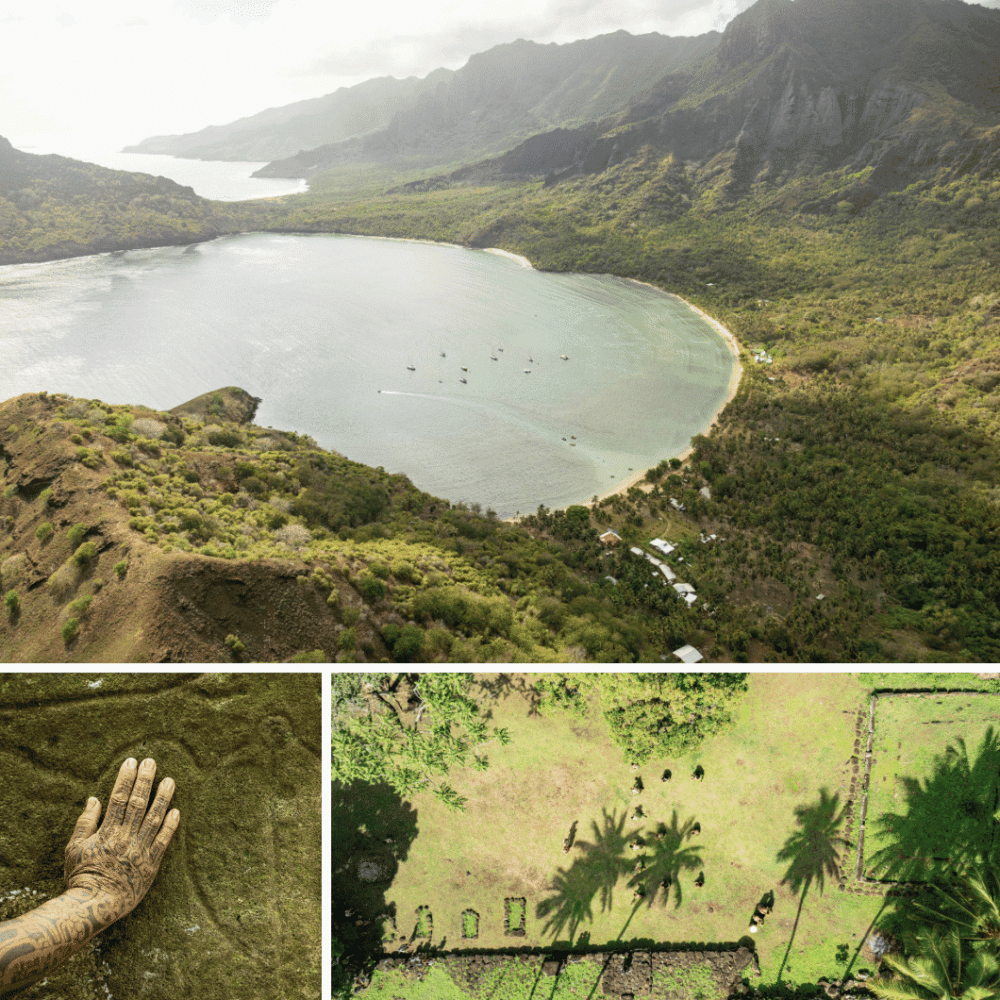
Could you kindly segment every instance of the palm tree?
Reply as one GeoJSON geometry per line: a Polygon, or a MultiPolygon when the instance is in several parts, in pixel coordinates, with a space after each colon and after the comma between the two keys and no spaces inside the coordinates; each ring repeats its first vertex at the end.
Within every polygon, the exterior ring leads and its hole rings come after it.
{"type": "Polygon", "coordinates": [[[813,806],[799,806],[794,810],[799,829],[791,835],[777,855],[777,860],[789,860],[791,864],[782,881],[795,892],[801,891],[798,909],[786,952],[779,969],[777,980],[779,983],[792,946],[805,898],[811,884],[815,881],[822,895],[826,875],[837,876],[840,849],[847,843],[839,833],[847,807],[840,807],[838,794],[831,796],[824,787],[820,792],[820,801],[813,806]]]}
{"type": "Polygon", "coordinates": [[[895,975],[891,977],[882,974],[866,983],[866,987],[881,1000],[998,1000],[1000,996],[1000,966],[995,956],[984,950],[964,946],[957,926],[946,932],[929,931],[909,939],[906,950],[910,952],[910,957],[886,955],[882,961],[895,975]]]}
{"type": "Polygon", "coordinates": [[[581,853],[568,869],[559,869],[550,886],[552,895],[538,903],[536,911],[539,918],[547,918],[544,932],[558,938],[567,928],[571,944],[581,924],[593,921],[593,901],[599,896],[602,912],[612,908],[614,890],[619,880],[626,872],[626,811],[618,819],[616,810],[610,815],[603,809],[603,829],[592,820],[593,841],[577,840],[574,846],[581,853]]]}
{"type": "Polygon", "coordinates": [[[936,883],[932,885],[936,896],[930,901],[915,900],[912,905],[918,916],[931,925],[956,928],[962,940],[969,943],[975,948],[983,948],[995,954],[1000,953],[1000,872],[991,868],[974,867],[962,873],[959,883],[946,888],[936,883]]]}

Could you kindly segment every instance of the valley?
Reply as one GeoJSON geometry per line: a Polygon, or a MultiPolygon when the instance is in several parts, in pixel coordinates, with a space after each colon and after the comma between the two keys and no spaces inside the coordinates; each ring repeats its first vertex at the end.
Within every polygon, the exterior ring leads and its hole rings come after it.
{"type": "MultiPolygon", "coordinates": [[[[568,617],[599,622],[608,608],[630,608],[662,643],[572,641],[561,648],[582,659],[663,656],[688,643],[711,661],[995,661],[1000,655],[997,387],[1000,383],[1000,302],[995,282],[1000,256],[1000,112],[995,61],[1000,13],[970,4],[895,0],[861,16],[861,6],[761,0],[642,91],[620,95],[605,117],[581,122],[567,102],[522,141],[531,95],[512,94],[500,151],[474,135],[461,140],[434,108],[465,85],[456,72],[376,131],[325,146],[305,194],[222,206],[163,183],[116,178],[54,159],[2,150],[3,261],[10,263],[125,247],[187,242],[245,231],[347,233],[493,247],[526,257],[540,270],[632,277],[681,296],[730,329],[739,343],[744,374],[736,396],[680,468],[663,461],[639,484],[578,514],[541,508],[517,526],[554,551],[561,569],[523,596],[534,613],[581,601],[568,617]],[[609,572],[596,536],[610,527],[631,547],[662,537],[689,547],[692,581],[708,611],[675,608],[642,593],[647,579],[609,572]],[[583,591],[564,581],[585,566],[583,591]],[[424,135],[420,149],[402,140],[424,135]]],[[[471,508],[459,518],[485,537],[495,530],[471,508]]],[[[494,63],[530,57],[530,49],[514,46],[490,55],[494,63]]],[[[497,647],[484,655],[512,658],[519,654],[497,647]]],[[[20,484],[9,463],[6,488],[20,484]]]]}

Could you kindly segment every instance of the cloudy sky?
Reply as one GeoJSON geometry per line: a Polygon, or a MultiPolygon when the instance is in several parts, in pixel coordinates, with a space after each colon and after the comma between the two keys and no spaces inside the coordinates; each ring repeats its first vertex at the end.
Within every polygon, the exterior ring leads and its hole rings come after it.
{"type": "MultiPolygon", "coordinates": [[[[339,0],[0,0],[0,134],[33,151],[73,153],[80,148],[117,148],[150,135],[187,132],[335,90],[378,75],[421,76],[440,66],[458,69],[471,54],[520,37],[542,42],[566,42],[620,29],[637,34],[654,31],[670,35],[693,35],[721,29],[753,0],[391,0],[387,3],[339,0]]],[[[990,7],[1000,7],[1000,0],[980,0],[990,7]]]]}
{"type": "Polygon", "coordinates": [[[630,32],[693,35],[722,27],[753,0],[429,0],[391,0],[387,3],[329,0],[0,0],[0,135],[37,152],[70,152],[82,144],[93,148],[95,136],[117,147],[153,135],[194,131],[209,124],[222,124],[270,107],[321,95],[378,75],[421,76],[440,66],[458,69],[471,54],[522,37],[541,42],[566,42],[624,28],[630,32]]]}

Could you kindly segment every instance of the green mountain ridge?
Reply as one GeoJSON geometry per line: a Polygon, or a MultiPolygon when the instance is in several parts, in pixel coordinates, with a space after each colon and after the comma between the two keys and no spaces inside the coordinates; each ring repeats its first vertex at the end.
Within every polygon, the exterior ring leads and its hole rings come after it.
{"type": "Polygon", "coordinates": [[[127,153],[163,154],[203,160],[268,161],[288,156],[298,151],[367,134],[386,125],[397,111],[413,102],[420,94],[450,79],[453,71],[440,68],[423,78],[411,77],[401,80],[391,77],[375,78],[349,88],[343,87],[328,95],[266,110],[222,126],[210,126],[193,133],[150,137],[123,149],[127,153]]]}
{"type": "Polygon", "coordinates": [[[943,165],[956,177],[971,170],[986,176],[1000,163],[1000,12],[945,0],[887,0],[885,4],[831,3],[820,0],[762,0],[729,23],[717,46],[695,63],[667,73],[615,115],[571,129],[561,128],[535,135],[501,155],[437,179],[467,182],[486,177],[563,179],[577,174],[599,173],[646,150],[688,163],[716,178],[729,196],[740,196],[756,181],[774,185],[798,176],[840,169],[856,173],[872,167],[873,174],[851,194],[854,201],[868,203],[878,192],[906,185],[915,173],[943,165]]]}
{"type": "MultiPolygon", "coordinates": [[[[740,343],[743,375],[737,394],[685,464],[659,463],[644,482],[590,510],[540,511],[508,533],[487,516],[412,498],[401,482],[353,465],[342,492],[331,487],[339,457],[303,457],[270,456],[258,474],[235,468],[260,453],[259,431],[227,432],[192,414],[190,471],[201,478],[201,497],[152,464],[119,409],[38,400],[38,414],[1,408],[0,575],[43,629],[69,614],[44,585],[58,566],[18,583],[24,565],[40,566],[46,515],[58,535],[62,562],[74,555],[63,535],[93,510],[116,525],[115,552],[139,539],[176,571],[199,564],[183,598],[205,609],[218,576],[287,596],[287,551],[270,548],[268,518],[333,548],[340,574],[375,595],[350,655],[374,659],[655,659],[688,642],[712,661],[996,661],[1000,654],[1000,300],[996,287],[1000,224],[994,33],[1000,12],[937,0],[889,0],[884,7],[761,2],[727,29],[728,41],[662,79],[612,119],[535,135],[503,156],[449,173],[396,165],[380,174],[355,165],[315,175],[306,194],[233,206],[205,201],[169,182],[16,151],[0,142],[0,261],[41,260],[102,249],[197,241],[222,231],[339,232],[501,247],[550,270],[609,273],[642,280],[683,296],[725,325],[740,343]],[[638,547],[657,537],[680,541],[688,576],[706,606],[689,611],[653,597],[645,560],[603,555],[593,536],[609,526],[638,547]],[[110,474],[136,510],[111,517],[80,481],[59,525],[37,502],[45,483],[18,463],[37,433],[37,453],[75,475],[110,474]],[[419,596],[407,569],[397,577],[389,562],[417,563],[396,546],[426,543],[436,550],[417,560],[448,577],[431,596],[419,596]],[[336,524],[349,507],[367,517],[381,489],[390,498],[373,519],[336,524]],[[158,508],[142,500],[167,476],[168,502],[158,508]],[[381,607],[373,576],[403,609],[381,607]],[[241,498],[235,523],[223,494],[241,498]],[[966,45],[979,61],[955,62],[966,45]]],[[[285,656],[307,649],[309,626],[299,619],[273,651],[252,631],[247,656],[285,656]]],[[[215,657],[233,628],[203,624],[215,657]]],[[[134,593],[149,608],[180,599],[169,591],[134,593]]],[[[250,591],[221,584],[227,608],[250,591]]],[[[167,645],[135,647],[129,655],[167,655],[167,645]]],[[[323,655],[346,653],[331,634],[323,655]]],[[[281,435],[296,450],[313,450],[294,435],[281,435]]],[[[98,646],[68,646],[68,657],[98,646]]]]}
{"type": "Polygon", "coordinates": [[[39,155],[16,150],[7,139],[0,137],[0,264],[42,261],[102,252],[203,241],[258,225],[274,209],[274,202],[250,203],[215,202],[196,195],[192,189],[164,177],[110,169],[59,155],[39,155]]]}
{"type": "Polygon", "coordinates": [[[562,45],[543,45],[521,39],[472,56],[453,77],[396,114],[387,126],[366,137],[309,150],[260,168],[255,177],[308,177],[332,166],[355,163],[415,163],[426,165],[467,161],[502,152],[532,134],[558,126],[574,126],[616,113],[663,75],[714,48],[719,36],[715,31],[695,38],[673,38],[653,33],[636,37],[623,31],[562,45]]]}

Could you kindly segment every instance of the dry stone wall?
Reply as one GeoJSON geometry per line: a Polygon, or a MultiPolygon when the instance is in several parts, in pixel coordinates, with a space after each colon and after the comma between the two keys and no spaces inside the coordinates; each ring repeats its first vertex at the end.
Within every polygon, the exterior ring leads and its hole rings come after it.
{"type": "Polygon", "coordinates": [[[512,961],[522,961],[545,977],[558,977],[567,966],[582,964],[592,966],[597,983],[596,995],[626,1000],[650,996],[657,976],[700,966],[707,966],[713,979],[724,995],[736,995],[745,991],[742,981],[747,975],[759,975],[755,954],[747,947],[742,946],[728,950],[692,950],[678,951],[634,950],[626,952],[596,952],[581,954],[558,952],[516,954],[492,953],[453,955],[436,955],[429,953],[388,957],[378,962],[379,970],[401,970],[409,977],[421,981],[431,967],[442,966],[459,985],[473,993],[488,976],[512,961]]]}

